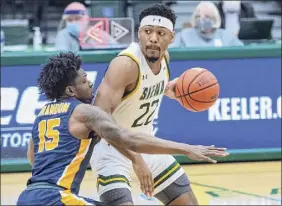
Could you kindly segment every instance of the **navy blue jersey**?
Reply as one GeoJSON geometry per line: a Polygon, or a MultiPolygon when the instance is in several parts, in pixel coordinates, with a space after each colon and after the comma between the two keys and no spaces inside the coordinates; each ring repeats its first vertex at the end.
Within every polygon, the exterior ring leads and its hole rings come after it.
{"type": "Polygon", "coordinates": [[[34,145],[34,163],[32,171],[32,177],[28,180],[28,185],[37,182],[46,182],[57,185],[69,190],[74,193],[78,193],[83,178],[93,151],[94,143],[93,138],[81,139],[76,138],[70,134],[68,127],[71,114],[76,106],[82,102],[73,98],[70,98],[59,102],[50,103],[44,106],[35,120],[32,132],[32,138],[34,145]]]}

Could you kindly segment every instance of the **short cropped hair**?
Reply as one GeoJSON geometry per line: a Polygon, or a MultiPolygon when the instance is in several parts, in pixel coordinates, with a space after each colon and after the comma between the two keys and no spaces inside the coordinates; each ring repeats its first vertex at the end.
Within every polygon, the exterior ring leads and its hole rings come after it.
{"type": "Polygon", "coordinates": [[[143,18],[150,15],[155,15],[164,17],[170,20],[173,24],[173,26],[175,26],[176,18],[176,16],[173,10],[169,7],[164,4],[153,4],[155,5],[151,5],[146,8],[142,10],[139,16],[139,24],[143,18]]]}

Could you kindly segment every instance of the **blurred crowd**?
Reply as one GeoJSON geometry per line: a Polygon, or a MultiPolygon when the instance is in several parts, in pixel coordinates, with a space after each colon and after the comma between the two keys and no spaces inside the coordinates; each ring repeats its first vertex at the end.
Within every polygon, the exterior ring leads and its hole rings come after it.
{"type": "MultiPolygon", "coordinates": [[[[242,20],[246,21],[249,19],[254,22],[250,25],[254,26],[257,18],[253,7],[251,3],[244,1],[200,1],[193,11],[191,18],[184,23],[180,31],[176,31],[174,40],[169,47],[171,48],[206,47],[240,46],[242,47],[245,43],[244,39],[240,38],[241,30],[247,29],[242,27],[242,20]]],[[[91,16],[87,7],[87,1],[81,1],[79,2],[72,2],[67,5],[62,14],[60,22],[58,22],[58,28],[54,43],[55,50],[59,50],[78,51],[82,49],[80,35],[82,33],[88,28],[89,20],[91,16]]],[[[103,29],[100,34],[107,43],[113,48],[117,47],[121,43],[104,30],[103,29]]],[[[33,34],[33,44],[40,44],[44,43],[44,40],[40,33],[40,28],[37,28],[33,34]]],[[[99,40],[90,37],[91,45],[95,45],[99,40]]],[[[1,29],[1,44],[5,34],[1,29]]],[[[136,34],[138,28],[138,24],[136,28],[135,32],[136,34]]],[[[265,38],[272,38],[270,36],[265,38]]]]}
{"type": "Polygon", "coordinates": [[[192,17],[191,22],[188,22],[187,28],[183,28],[183,30],[176,34],[175,40],[170,47],[208,47],[218,46],[216,47],[225,46],[241,46],[244,44],[238,39],[238,35],[240,24],[241,1],[224,1],[220,3],[217,8],[213,2],[207,1],[203,1],[198,4],[193,13],[192,17]]]}
{"type": "MultiPolygon", "coordinates": [[[[181,47],[226,46],[241,46],[244,44],[238,39],[238,35],[240,24],[240,17],[248,17],[252,18],[255,17],[252,7],[239,1],[225,1],[218,3],[218,9],[213,2],[207,1],[203,1],[198,4],[193,13],[190,26],[177,33],[174,41],[170,47],[181,47]],[[246,8],[241,16],[241,3],[246,8]]],[[[64,12],[62,19],[64,26],[60,28],[57,36],[55,45],[57,50],[68,50],[75,51],[79,50],[79,42],[78,38],[80,33],[86,28],[85,23],[89,17],[86,7],[82,3],[75,2],[67,6],[64,12]]],[[[112,41],[111,41],[108,43],[117,43],[112,41]]]]}

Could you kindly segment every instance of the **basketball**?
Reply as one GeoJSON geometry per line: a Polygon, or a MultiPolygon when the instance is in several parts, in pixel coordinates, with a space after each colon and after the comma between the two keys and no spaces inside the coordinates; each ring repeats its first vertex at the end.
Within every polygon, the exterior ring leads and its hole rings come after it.
{"type": "Polygon", "coordinates": [[[217,99],[219,95],[219,84],[215,76],[211,72],[206,69],[202,68],[192,68],[187,70],[181,75],[177,81],[175,91],[177,99],[180,100],[182,106],[188,110],[195,112],[199,112],[204,111],[208,109],[214,104],[217,99]]]}

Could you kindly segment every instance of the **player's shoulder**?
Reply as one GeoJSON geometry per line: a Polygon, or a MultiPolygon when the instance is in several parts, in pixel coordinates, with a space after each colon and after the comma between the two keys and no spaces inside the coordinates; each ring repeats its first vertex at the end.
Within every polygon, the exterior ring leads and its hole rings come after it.
{"type": "Polygon", "coordinates": [[[70,117],[71,120],[77,122],[85,122],[92,116],[90,115],[95,115],[99,109],[98,107],[91,104],[82,103],[77,105],[76,106],[73,111],[70,117]]]}
{"type": "Polygon", "coordinates": [[[141,50],[139,44],[135,42],[132,42],[129,46],[118,54],[118,56],[126,56],[128,57],[138,65],[140,65],[141,50]]]}
{"type": "Polygon", "coordinates": [[[130,83],[138,77],[139,73],[139,65],[135,60],[128,56],[116,56],[111,62],[109,66],[105,75],[105,79],[106,79],[112,82],[119,82],[130,83]]]}
{"type": "Polygon", "coordinates": [[[135,43],[131,43],[128,48],[127,48],[119,53],[111,62],[109,68],[110,69],[112,70],[113,69],[120,71],[122,73],[123,71],[128,72],[133,72],[137,71],[138,67],[140,67],[140,62],[139,58],[140,52],[139,44],[135,43]]]}
{"type": "Polygon", "coordinates": [[[119,81],[130,83],[134,81],[138,77],[140,70],[140,65],[138,55],[135,51],[134,49],[130,49],[131,47],[140,46],[137,44],[131,44],[128,48],[120,52],[110,63],[105,75],[105,79],[109,80],[109,81],[113,82],[119,81]]]}
{"type": "Polygon", "coordinates": [[[118,56],[121,55],[129,53],[133,55],[139,56],[141,52],[141,50],[139,44],[135,42],[132,42],[127,48],[121,51],[118,55],[118,56]]]}
{"type": "Polygon", "coordinates": [[[113,70],[113,69],[121,72],[125,71],[129,72],[133,70],[133,72],[137,68],[139,67],[139,63],[132,58],[128,56],[118,56],[114,58],[110,63],[108,70],[113,70]]]}
{"type": "Polygon", "coordinates": [[[94,105],[83,103],[77,105],[76,106],[73,111],[71,115],[76,116],[74,115],[86,114],[84,113],[85,109],[86,111],[92,107],[94,105]]]}

